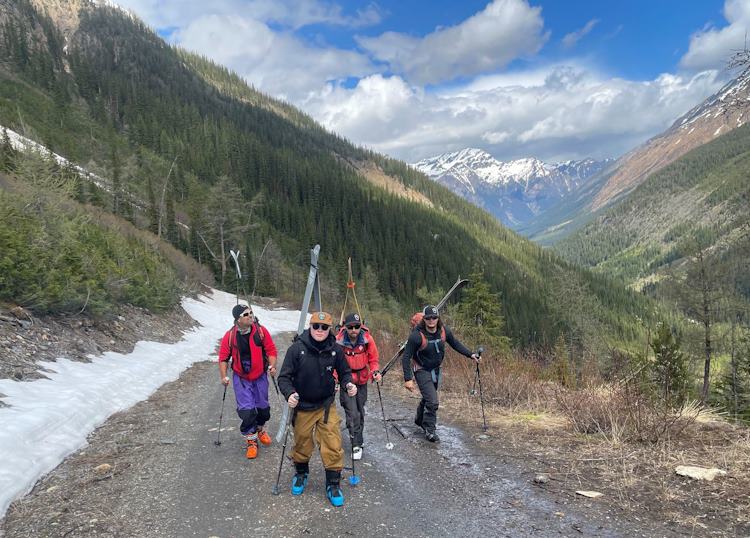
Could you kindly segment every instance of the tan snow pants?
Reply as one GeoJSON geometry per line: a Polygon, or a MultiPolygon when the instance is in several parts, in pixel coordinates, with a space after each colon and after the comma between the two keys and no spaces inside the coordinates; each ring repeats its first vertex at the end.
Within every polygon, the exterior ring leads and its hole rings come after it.
{"type": "Polygon", "coordinates": [[[324,423],[325,408],[309,411],[296,411],[294,422],[294,432],[295,444],[291,459],[296,463],[304,463],[309,461],[314,448],[313,434],[319,447],[321,458],[326,470],[341,471],[343,468],[344,459],[340,429],[340,418],[337,412],[335,402],[329,406],[328,420],[324,423]]]}

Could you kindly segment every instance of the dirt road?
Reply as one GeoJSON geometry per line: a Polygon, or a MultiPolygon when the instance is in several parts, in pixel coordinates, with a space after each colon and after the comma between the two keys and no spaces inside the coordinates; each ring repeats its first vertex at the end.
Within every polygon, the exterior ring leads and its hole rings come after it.
{"type": "MultiPolygon", "coordinates": [[[[244,440],[240,437],[231,387],[227,394],[221,446],[214,445],[222,392],[214,362],[197,364],[144,402],[112,417],[90,436],[90,446],[70,457],[36,485],[31,493],[11,506],[0,528],[0,535],[8,538],[82,536],[236,537],[254,535],[269,537],[300,536],[516,536],[655,536],[654,530],[636,528],[633,522],[617,522],[590,504],[567,502],[534,486],[526,470],[517,463],[502,462],[491,448],[495,431],[486,436],[456,424],[440,423],[438,430],[443,442],[431,445],[411,421],[416,400],[403,398],[395,378],[388,381],[384,399],[394,450],[387,450],[376,390],[370,391],[364,458],[355,465],[362,482],[354,488],[347,483],[351,472],[345,469],[342,484],[346,506],[334,510],[325,498],[323,469],[317,454],[312,459],[310,480],[303,496],[292,497],[289,490],[293,467],[289,461],[284,464],[280,496],[271,495],[279,463],[280,446],[262,447],[257,460],[244,459],[244,440]]],[[[275,433],[280,414],[273,394],[271,431],[275,433]]],[[[288,336],[276,339],[283,353],[289,341],[288,336]]]]}

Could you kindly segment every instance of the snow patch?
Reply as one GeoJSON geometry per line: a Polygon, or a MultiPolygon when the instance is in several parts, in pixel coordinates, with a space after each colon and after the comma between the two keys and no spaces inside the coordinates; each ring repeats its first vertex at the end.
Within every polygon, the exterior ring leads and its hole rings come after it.
{"type": "Polygon", "coordinates": [[[17,151],[27,152],[28,151],[33,151],[42,155],[52,157],[57,164],[62,167],[69,167],[76,171],[80,176],[90,181],[103,190],[109,192],[109,183],[104,179],[73,163],[64,157],[51,151],[44,146],[18,133],[13,130],[0,125],[0,132],[6,132],[11,146],[17,151]]]}

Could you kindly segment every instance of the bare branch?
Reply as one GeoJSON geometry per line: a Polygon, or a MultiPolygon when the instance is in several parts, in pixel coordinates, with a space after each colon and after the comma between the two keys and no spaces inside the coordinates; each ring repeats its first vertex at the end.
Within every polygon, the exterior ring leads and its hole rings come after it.
{"type": "Polygon", "coordinates": [[[161,196],[159,207],[159,214],[157,232],[157,236],[161,239],[162,227],[162,218],[164,211],[164,204],[165,196],[170,176],[178,158],[178,154],[174,159],[171,165],[166,178],[164,184],[162,191],[161,196]]]}

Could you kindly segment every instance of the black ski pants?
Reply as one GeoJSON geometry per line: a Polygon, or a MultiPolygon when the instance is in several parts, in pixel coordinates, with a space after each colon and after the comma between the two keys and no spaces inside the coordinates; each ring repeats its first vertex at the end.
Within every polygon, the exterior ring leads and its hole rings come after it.
{"type": "Polygon", "coordinates": [[[363,446],[363,434],[365,414],[365,406],[367,399],[367,384],[357,385],[357,394],[353,397],[348,396],[344,388],[340,388],[340,403],[345,411],[346,419],[346,425],[352,442],[352,446],[363,446]]]}
{"type": "MultiPolygon", "coordinates": [[[[414,371],[414,377],[421,393],[422,397],[416,412],[415,423],[423,428],[426,432],[435,433],[437,418],[437,411],[439,406],[438,393],[438,382],[433,380],[432,371],[428,370],[421,369],[414,371]]],[[[438,370],[434,371],[438,376],[438,370]]]]}

